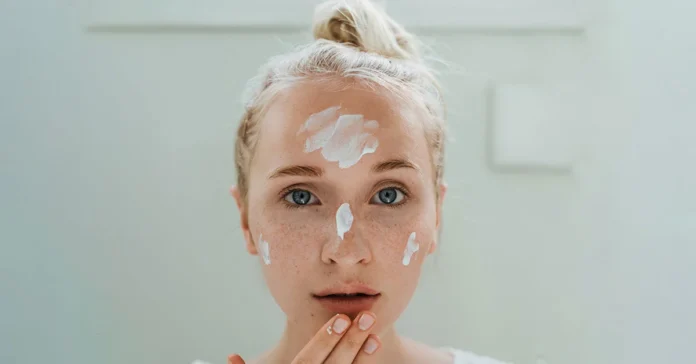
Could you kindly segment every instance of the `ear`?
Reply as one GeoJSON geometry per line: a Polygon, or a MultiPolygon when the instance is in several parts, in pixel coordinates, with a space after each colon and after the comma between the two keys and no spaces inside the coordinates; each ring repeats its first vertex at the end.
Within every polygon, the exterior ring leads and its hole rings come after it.
{"type": "Polygon", "coordinates": [[[436,249],[439,242],[440,234],[441,230],[442,214],[442,207],[445,196],[448,188],[447,184],[443,181],[438,187],[439,191],[438,199],[436,202],[436,228],[435,235],[433,238],[433,243],[428,250],[428,254],[432,254],[436,249]]]}
{"type": "Polygon", "coordinates": [[[234,198],[236,202],[240,215],[240,225],[245,239],[247,251],[252,255],[258,255],[258,251],[255,244],[249,228],[247,209],[245,202],[237,186],[232,186],[230,189],[230,193],[234,198]]]}
{"type": "Polygon", "coordinates": [[[439,188],[439,197],[436,203],[437,205],[437,210],[436,214],[437,218],[436,222],[436,226],[439,230],[441,224],[442,218],[442,208],[444,199],[448,188],[447,184],[444,181],[440,183],[439,188]]]}

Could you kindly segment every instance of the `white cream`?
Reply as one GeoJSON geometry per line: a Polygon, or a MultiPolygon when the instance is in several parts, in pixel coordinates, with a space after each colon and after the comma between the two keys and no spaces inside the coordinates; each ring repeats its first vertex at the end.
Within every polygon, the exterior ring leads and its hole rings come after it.
{"type": "Polygon", "coordinates": [[[369,132],[379,127],[379,123],[374,120],[365,121],[363,115],[355,114],[338,115],[339,106],[335,106],[310,116],[299,130],[298,134],[305,132],[310,133],[305,142],[305,152],[310,153],[320,149],[325,159],[331,162],[338,162],[340,168],[347,168],[355,164],[366,154],[374,153],[379,145],[377,138],[369,132]]]}
{"type": "Polygon", "coordinates": [[[271,263],[270,253],[270,249],[269,245],[267,241],[263,240],[262,233],[259,238],[259,246],[261,255],[265,264],[268,265],[271,263]]]}
{"type": "Polygon", "coordinates": [[[376,129],[379,127],[379,123],[375,120],[370,120],[368,121],[367,121],[363,124],[364,128],[369,129],[376,129]]]}
{"type": "Polygon", "coordinates": [[[297,134],[298,135],[306,131],[311,132],[315,132],[325,127],[329,123],[333,122],[337,119],[340,106],[334,106],[326,109],[317,113],[313,114],[308,118],[300,129],[297,134]]]}
{"type": "Polygon", "coordinates": [[[339,237],[343,240],[344,238],[344,234],[349,231],[352,225],[354,218],[351,212],[350,207],[348,203],[343,203],[338,209],[336,215],[336,221],[337,233],[339,237]]]}
{"type": "Polygon", "coordinates": [[[419,249],[419,245],[415,240],[416,236],[416,232],[412,232],[409,237],[407,243],[406,247],[404,251],[404,256],[402,262],[403,266],[408,266],[410,263],[412,257],[419,249]]]}

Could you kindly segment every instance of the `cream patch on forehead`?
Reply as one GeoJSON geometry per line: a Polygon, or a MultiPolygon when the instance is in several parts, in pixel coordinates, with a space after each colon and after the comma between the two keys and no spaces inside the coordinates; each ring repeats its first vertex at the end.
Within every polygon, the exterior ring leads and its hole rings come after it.
{"type": "Polygon", "coordinates": [[[338,162],[339,168],[347,168],[356,164],[366,154],[374,153],[379,145],[379,141],[371,132],[379,127],[379,123],[374,120],[365,120],[364,115],[354,114],[338,115],[339,106],[335,106],[311,115],[301,127],[297,134],[308,133],[304,148],[307,154],[321,149],[322,156],[329,162],[338,162]]]}

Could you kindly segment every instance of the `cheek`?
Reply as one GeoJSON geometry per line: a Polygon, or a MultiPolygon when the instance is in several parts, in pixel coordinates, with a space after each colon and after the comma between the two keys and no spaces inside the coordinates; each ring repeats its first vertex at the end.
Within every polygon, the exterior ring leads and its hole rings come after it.
{"type": "Polygon", "coordinates": [[[263,234],[263,240],[268,242],[271,264],[267,267],[275,271],[281,269],[284,273],[301,272],[311,262],[316,262],[320,258],[321,248],[329,237],[335,235],[334,216],[324,216],[321,210],[313,207],[293,210],[282,207],[272,207],[262,210],[252,222],[251,230],[256,240],[263,234]]]}
{"type": "Polygon", "coordinates": [[[394,266],[394,269],[403,269],[405,265],[410,267],[416,263],[420,265],[427,254],[428,248],[433,242],[435,227],[435,219],[427,213],[426,209],[415,206],[394,209],[383,207],[377,207],[365,217],[364,228],[360,231],[364,238],[369,239],[376,259],[389,266],[394,266]],[[411,236],[416,238],[409,242],[411,236]]]}

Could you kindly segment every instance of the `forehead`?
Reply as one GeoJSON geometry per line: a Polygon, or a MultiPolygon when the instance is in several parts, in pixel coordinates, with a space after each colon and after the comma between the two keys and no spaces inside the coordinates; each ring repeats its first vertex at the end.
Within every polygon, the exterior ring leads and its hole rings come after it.
{"type": "Polygon", "coordinates": [[[392,98],[383,90],[371,90],[360,88],[346,88],[339,90],[315,83],[304,83],[284,91],[273,100],[260,122],[260,134],[252,168],[264,173],[288,165],[313,165],[329,169],[338,163],[328,162],[319,152],[305,153],[305,141],[308,137],[300,132],[311,116],[331,108],[337,109],[337,115],[362,115],[365,121],[376,120],[379,127],[368,130],[380,143],[374,153],[364,155],[354,167],[369,166],[378,161],[395,158],[404,158],[419,166],[422,171],[430,171],[429,155],[422,122],[418,121],[419,113],[407,105],[392,98]]]}

